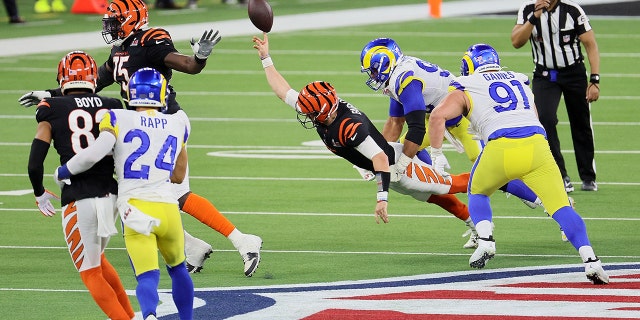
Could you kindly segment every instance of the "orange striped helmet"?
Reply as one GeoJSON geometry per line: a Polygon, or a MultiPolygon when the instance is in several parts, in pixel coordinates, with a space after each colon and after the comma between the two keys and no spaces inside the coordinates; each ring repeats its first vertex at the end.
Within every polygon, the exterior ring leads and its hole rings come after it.
{"type": "Polygon", "coordinates": [[[67,90],[72,89],[88,89],[94,92],[97,84],[97,68],[96,63],[92,57],[83,51],[72,51],[63,57],[59,63],[58,68],[57,80],[63,93],[67,90]]]}
{"type": "Polygon", "coordinates": [[[298,119],[303,126],[308,129],[315,127],[327,120],[330,114],[336,111],[338,104],[338,98],[335,89],[330,83],[322,81],[316,81],[308,84],[299,92],[297,103],[298,115],[298,119]]]}
{"type": "Polygon", "coordinates": [[[107,12],[102,19],[103,25],[102,35],[107,44],[115,43],[115,45],[119,45],[129,36],[136,31],[146,27],[148,23],[148,10],[146,4],[141,0],[112,0],[107,9],[107,12]]]}

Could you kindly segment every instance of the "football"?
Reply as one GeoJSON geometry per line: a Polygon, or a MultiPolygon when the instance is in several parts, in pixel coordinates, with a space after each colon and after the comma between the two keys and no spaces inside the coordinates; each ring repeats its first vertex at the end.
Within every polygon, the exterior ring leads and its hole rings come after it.
{"type": "Polygon", "coordinates": [[[248,7],[248,15],[251,21],[255,27],[264,32],[270,32],[273,24],[273,14],[272,9],[269,3],[265,0],[249,0],[248,7]]]}

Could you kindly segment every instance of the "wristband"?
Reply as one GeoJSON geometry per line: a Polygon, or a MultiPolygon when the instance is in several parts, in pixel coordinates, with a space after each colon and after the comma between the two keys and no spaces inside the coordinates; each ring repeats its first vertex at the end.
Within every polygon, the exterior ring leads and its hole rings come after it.
{"type": "Polygon", "coordinates": [[[528,20],[532,25],[536,25],[537,21],[538,23],[540,19],[539,17],[535,17],[535,14],[532,13],[528,20]]]}
{"type": "Polygon", "coordinates": [[[377,192],[377,201],[379,202],[384,201],[388,202],[388,192],[386,191],[381,191],[377,192]]]}
{"type": "Polygon", "coordinates": [[[599,74],[591,74],[590,77],[589,82],[593,84],[599,84],[600,80],[600,78],[599,74]]]}
{"type": "Polygon", "coordinates": [[[205,58],[206,59],[201,59],[194,55],[194,56],[196,63],[201,65],[206,63],[207,59],[205,58]]]}
{"type": "Polygon", "coordinates": [[[437,156],[443,155],[442,148],[437,148],[431,147],[431,156],[434,157],[437,155],[439,155],[437,156]]]}
{"type": "Polygon", "coordinates": [[[273,66],[273,62],[270,56],[268,56],[264,58],[261,58],[261,61],[263,68],[266,68],[270,66],[273,66]]]}

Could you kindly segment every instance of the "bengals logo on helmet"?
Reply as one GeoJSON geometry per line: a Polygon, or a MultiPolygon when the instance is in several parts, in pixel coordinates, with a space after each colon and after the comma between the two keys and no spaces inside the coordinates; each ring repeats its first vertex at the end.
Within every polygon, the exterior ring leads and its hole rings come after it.
{"type": "Polygon", "coordinates": [[[117,46],[120,43],[134,32],[146,27],[148,23],[148,10],[146,4],[141,0],[112,0],[107,9],[107,13],[103,16],[103,27],[102,34],[104,39],[107,44],[116,43],[117,46]]]}
{"type": "Polygon", "coordinates": [[[326,121],[330,114],[337,109],[338,99],[335,89],[330,83],[322,81],[315,81],[305,86],[300,92],[298,96],[297,105],[299,112],[298,119],[305,128],[312,128],[325,121],[326,121]]]}
{"type": "Polygon", "coordinates": [[[88,54],[82,51],[72,51],[63,57],[59,63],[58,68],[57,80],[63,93],[67,90],[72,89],[88,89],[94,92],[97,84],[97,68],[95,60],[88,54]]]}

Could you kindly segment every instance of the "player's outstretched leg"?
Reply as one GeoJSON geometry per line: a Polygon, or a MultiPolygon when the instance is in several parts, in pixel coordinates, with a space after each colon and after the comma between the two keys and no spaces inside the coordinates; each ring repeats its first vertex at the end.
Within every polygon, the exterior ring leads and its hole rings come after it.
{"type": "MultiPolygon", "coordinates": [[[[250,234],[245,234],[241,232],[223,215],[217,209],[209,200],[191,192],[189,192],[178,199],[182,210],[191,215],[203,223],[217,231],[229,239],[240,254],[243,260],[245,276],[251,277],[257,268],[260,262],[260,250],[262,246],[262,239],[258,236],[250,234]]],[[[189,243],[185,243],[185,250],[188,250],[189,243]]]]}

